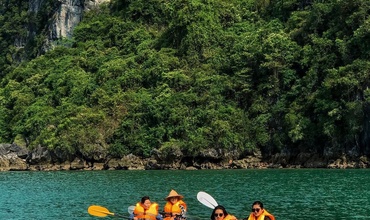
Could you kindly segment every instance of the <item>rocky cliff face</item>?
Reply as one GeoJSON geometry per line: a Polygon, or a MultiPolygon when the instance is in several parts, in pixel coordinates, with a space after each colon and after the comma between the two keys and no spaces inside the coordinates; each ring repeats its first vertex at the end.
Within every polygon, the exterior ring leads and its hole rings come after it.
{"type": "Polygon", "coordinates": [[[113,158],[106,153],[102,152],[97,152],[93,155],[66,155],[61,152],[51,151],[45,148],[41,147],[32,150],[28,150],[24,147],[19,146],[15,144],[0,144],[0,171],[45,171],[68,170],[165,170],[186,170],[209,169],[252,169],[275,168],[324,168],[335,169],[358,168],[370,168],[370,157],[363,156],[355,158],[350,158],[344,154],[338,158],[329,159],[321,157],[315,154],[308,154],[302,153],[293,156],[278,154],[274,155],[269,159],[264,159],[261,153],[257,151],[240,159],[234,160],[224,160],[219,153],[215,153],[214,149],[205,150],[199,157],[193,158],[187,158],[177,152],[172,152],[171,155],[177,155],[176,159],[172,160],[168,160],[160,157],[157,153],[150,158],[141,158],[131,154],[118,158],[113,158]]]}
{"type": "MultiPolygon", "coordinates": [[[[65,37],[70,38],[72,35],[74,27],[82,20],[83,15],[84,11],[88,11],[102,3],[110,0],[91,0],[87,1],[83,0],[59,0],[60,5],[56,10],[53,21],[51,27],[49,38],[51,40],[59,39],[65,37]]],[[[43,0],[38,0],[41,1],[43,0]]]]}
{"type": "MultiPolygon", "coordinates": [[[[48,37],[42,50],[44,52],[53,48],[54,42],[60,39],[65,38],[71,38],[73,33],[74,28],[79,24],[83,17],[84,12],[92,9],[98,6],[103,3],[111,1],[109,0],[57,0],[54,4],[52,10],[48,13],[50,17],[49,18],[48,27],[44,27],[48,37]]],[[[29,13],[39,13],[43,6],[47,2],[44,0],[29,0],[29,13]]],[[[36,34],[32,27],[29,27],[29,37],[33,37],[37,35],[36,34]]]]}

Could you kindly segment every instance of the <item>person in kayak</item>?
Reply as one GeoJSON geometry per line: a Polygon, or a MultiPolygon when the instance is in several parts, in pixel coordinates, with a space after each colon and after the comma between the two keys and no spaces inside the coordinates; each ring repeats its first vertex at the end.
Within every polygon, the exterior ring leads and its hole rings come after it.
{"type": "Polygon", "coordinates": [[[266,210],[264,209],[263,204],[263,203],[259,201],[255,201],[252,205],[252,211],[249,216],[246,220],[275,220],[275,217],[266,210]]]}
{"type": "Polygon", "coordinates": [[[228,213],[225,208],[221,205],[219,205],[214,208],[211,216],[211,220],[236,220],[238,219],[234,216],[228,213]]]}
{"type": "Polygon", "coordinates": [[[186,218],[187,207],[186,203],[182,200],[184,197],[176,192],[175,190],[171,190],[169,194],[165,199],[167,202],[164,207],[164,220],[185,220],[186,218]]]}
{"type": "Polygon", "coordinates": [[[152,203],[150,200],[149,196],[146,196],[142,197],[140,202],[137,203],[133,212],[130,217],[130,219],[135,220],[163,220],[162,216],[158,213],[158,204],[156,203],[152,203]]]}

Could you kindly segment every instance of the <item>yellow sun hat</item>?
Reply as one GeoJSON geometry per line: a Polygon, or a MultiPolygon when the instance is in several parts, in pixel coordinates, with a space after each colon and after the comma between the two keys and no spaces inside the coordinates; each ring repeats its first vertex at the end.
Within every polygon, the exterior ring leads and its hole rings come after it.
{"type": "Polygon", "coordinates": [[[165,199],[166,200],[168,200],[172,197],[179,197],[179,199],[183,199],[184,197],[176,192],[175,190],[171,190],[169,194],[165,199]]]}

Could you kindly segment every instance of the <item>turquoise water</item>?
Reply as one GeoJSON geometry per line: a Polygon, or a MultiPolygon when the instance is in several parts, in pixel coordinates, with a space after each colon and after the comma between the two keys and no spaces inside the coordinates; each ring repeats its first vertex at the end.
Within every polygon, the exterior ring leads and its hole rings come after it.
{"type": "Polygon", "coordinates": [[[128,216],[127,207],[133,205],[144,195],[148,195],[162,207],[165,203],[164,199],[172,188],[184,196],[189,208],[189,219],[209,219],[212,210],[198,202],[196,196],[199,191],[205,191],[214,197],[218,203],[225,206],[229,212],[241,219],[248,215],[251,204],[256,200],[261,200],[264,204],[266,209],[275,215],[278,220],[341,219],[345,220],[362,219],[370,219],[370,170],[366,169],[350,170],[304,169],[270,169],[266,170],[232,170],[160,171],[69,171],[47,172],[0,172],[0,219],[102,219],[91,216],[87,213],[87,208],[94,204],[103,206],[115,213],[128,216]]]}

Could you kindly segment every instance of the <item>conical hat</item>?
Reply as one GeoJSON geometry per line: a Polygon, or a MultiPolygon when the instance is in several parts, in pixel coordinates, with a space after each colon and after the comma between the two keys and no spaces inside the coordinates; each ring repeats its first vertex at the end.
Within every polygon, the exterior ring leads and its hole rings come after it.
{"type": "Polygon", "coordinates": [[[179,194],[174,190],[171,190],[169,194],[165,199],[166,200],[167,200],[172,197],[179,197],[179,199],[183,199],[183,196],[179,194]]]}

